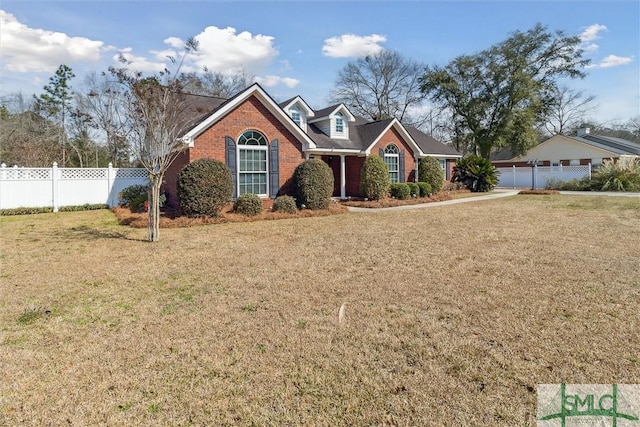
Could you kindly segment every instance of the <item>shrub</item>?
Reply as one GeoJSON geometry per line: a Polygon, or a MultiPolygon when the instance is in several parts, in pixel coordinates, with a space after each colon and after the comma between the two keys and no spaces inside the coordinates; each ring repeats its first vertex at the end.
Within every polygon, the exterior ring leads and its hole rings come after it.
{"type": "Polygon", "coordinates": [[[109,205],[105,204],[93,204],[85,203],[87,204],[72,206],[63,206],[59,208],[59,212],[68,212],[87,211],[94,210],[109,209],[109,205]]]}
{"type": "Polygon", "coordinates": [[[422,197],[427,197],[431,196],[432,192],[432,189],[430,184],[425,182],[418,182],[417,185],[419,189],[419,196],[422,197]]]}
{"type": "Polygon", "coordinates": [[[203,158],[190,163],[181,170],[178,178],[177,193],[183,213],[190,217],[209,216],[217,216],[221,210],[231,199],[233,192],[233,184],[231,171],[225,164],[219,161],[207,158],[203,158]]]}
{"type": "Polygon", "coordinates": [[[407,183],[392,183],[390,186],[390,193],[392,197],[398,199],[403,200],[407,199],[411,197],[411,189],[407,183]]]}
{"type": "Polygon", "coordinates": [[[261,213],[263,208],[262,201],[256,194],[249,193],[245,193],[237,198],[234,204],[234,211],[241,214],[249,216],[255,216],[261,213]]]}
{"type": "Polygon", "coordinates": [[[287,195],[283,195],[276,198],[273,205],[273,210],[279,212],[283,212],[291,214],[295,214],[297,212],[297,208],[295,200],[292,196],[287,195]]]}
{"type": "Polygon", "coordinates": [[[327,209],[330,204],[333,192],[334,182],[333,172],[329,166],[323,161],[319,159],[311,159],[299,164],[294,173],[294,179],[296,198],[298,206],[307,208],[313,210],[327,209]]]}
{"type": "Polygon", "coordinates": [[[418,181],[430,184],[433,193],[440,192],[443,186],[445,176],[438,160],[432,157],[421,158],[419,162],[418,171],[418,181]]]}
{"type": "Polygon", "coordinates": [[[592,174],[590,189],[596,191],[640,191],[640,161],[636,160],[623,163],[622,162],[606,161],[597,171],[592,174]]]}
{"type": "Polygon", "coordinates": [[[28,215],[32,214],[49,213],[53,212],[53,207],[17,207],[19,208],[0,209],[0,216],[28,215]]]}
{"type": "Polygon", "coordinates": [[[489,160],[475,155],[470,155],[459,160],[454,168],[452,179],[453,182],[460,182],[464,184],[466,188],[473,192],[484,192],[491,191],[497,185],[499,173],[489,160]]]}
{"type": "Polygon", "coordinates": [[[133,212],[140,212],[144,210],[144,205],[148,198],[148,192],[149,188],[147,185],[143,185],[139,184],[126,187],[118,194],[119,198],[119,205],[123,207],[127,207],[133,212]]]}
{"type": "Polygon", "coordinates": [[[410,190],[410,197],[419,197],[420,193],[419,186],[414,182],[410,182],[406,183],[410,190]]]}
{"type": "Polygon", "coordinates": [[[376,155],[370,155],[365,161],[361,169],[360,178],[360,188],[361,196],[373,200],[378,200],[387,196],[390,186],[390,181],[388,168],[381,157],[376,155]]]}

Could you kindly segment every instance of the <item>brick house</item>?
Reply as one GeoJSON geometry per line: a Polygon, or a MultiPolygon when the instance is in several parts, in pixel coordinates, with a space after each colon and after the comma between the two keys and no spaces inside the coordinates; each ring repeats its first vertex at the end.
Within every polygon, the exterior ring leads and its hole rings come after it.
{"type": "Polygon", "coordinates": [[[315,111],[299,96],[278,104],[257,83],[227,100],[211,97],[188,95],[189,113],[201,116],[182,138],[187,147],[174,162],[165,175],[165,188],[170,203],[177,201],[176,190],[178,172],[187,164],[201,158],[212,158],[225,162],[232,172],[234,184],[234,197],[246,193],[273,198],[282,194],[293,194],[292,179],[295,168],[308,158],[320,158],[330,166],[334,174],[334,196],[343,198],[359,195],[360,170],[367,156],[378,153],[390,169],[390,177],[393,182],[415,181],[417,163],[420,158],[430,156],[438,158],[448,180],[456,160],[461,154],[415,128],[404,126],[396,119],[371,122],[353,115],[345,105],[341,104],[315,111]]]}

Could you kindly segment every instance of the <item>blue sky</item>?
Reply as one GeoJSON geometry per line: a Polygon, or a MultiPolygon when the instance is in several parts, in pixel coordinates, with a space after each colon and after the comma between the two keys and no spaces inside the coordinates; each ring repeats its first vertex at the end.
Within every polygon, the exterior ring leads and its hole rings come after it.
{"type": "Polygon", "coordinates": [[[0,96],[21,91],[26,95],[39,93],[61,63],[69,65],[77,76],[71,85],[80,86],[85,72],[106,70],[120,53],[125,54],[140,70],[153,71],[163,66],[164,55],[175,52],[181,41],[193,35],[200,41],[200,51],[187,65],[195,70],[204,65],[215,71],[236,72],[241,69],[253,76],[279,101],[300,94],[314,109],[323,107],[339,70],[358,57],[384,48],[398,51],[405,56],[430,65],[444,65],[458,55],[475,53],[505,39],[515,30],[526,31],[539,22],[551,29],[582,37],[586,55],[592,62],[585,80],[565,82],[568,86],[596,96],[597,109],[590,115],[596,122],[625,121],[640,114],[640,3],[636,0],[612,1],[234,1],[90,1],[60,1],[4,0],[0,5],[0,96]]]}

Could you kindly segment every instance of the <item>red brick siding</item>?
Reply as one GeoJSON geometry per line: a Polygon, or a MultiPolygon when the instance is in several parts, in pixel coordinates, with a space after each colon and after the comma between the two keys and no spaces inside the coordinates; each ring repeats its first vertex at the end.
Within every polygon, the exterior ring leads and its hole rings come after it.
{"type": "Polygon", "coordinates": [[[412,147],[406,143],[396,129],[392,127],[380,138],[378,143],[371,149],[371,154],[379,155],[379,149],[383,150],[390,144],[395,144],[401,151],[405,149],[405,171],[404,182],[413,182],[415,175],[415,162],[414,153],[412,147]]]}
{"type": "Polygon", "coordinates": [[[360,173],[361,169],[364,164],[366,158],[362,157],[348,156],[346,159],[345,171],[346,175],[346,196],[356,197],[360,197],[360,173]]]}
{"type": "MultiPolygon", "coordinates": [[[[279,139],[279,176],[280,194],[291,194],[290,186],[294,171],[298,164],[304,161],[304,156],[302,152],[302,145],[286,127],[255,97],[251,97],[237,107],[196,138],[193,147],[188,150],[188,163],[201,158],[211,158],[225,162],[225,137],[229,136],[237,142],[240,135],[248,130],[255,130],[261,132],[270,143],[275,139],[279,139]]],[[[175,182],[175,175],[172,180],[175,182]]]]}
{"type": "Polygon", "coordinates": [[[178,207],[179,203],[177,195],[177,179],[179,174],[183,167],[189,163],[189,155],[188,151],[182,151],[177,157],[167,170],[165,174],[164,182],[161,191],[167,195],[166,205],[170,207],[178,207]]]}

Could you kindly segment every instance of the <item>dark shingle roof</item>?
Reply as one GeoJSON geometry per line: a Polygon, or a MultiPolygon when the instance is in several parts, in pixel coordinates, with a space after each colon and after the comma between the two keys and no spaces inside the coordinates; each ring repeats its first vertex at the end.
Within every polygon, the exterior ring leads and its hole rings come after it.
{"type": "Polygon", "coordinates": [[[462,154],[453,148],[442,143],[431,136],[426,134],[414,127],[409,126],[405,126],[405,128],[420,148],[424,154],[433,155],[444,155],[459,156],[462,154]]]}
{"type": "Polygon", "coordinates": [[[210,96],[187,94],[185,96],[185,109],[184,113],[187,125],[185,126],[185,130],[187,131],[193,128],[203,121],[217,110],[228,101],[228,99],[210,96]]]}
{"type": "Polygon", "coordinates": [[[612,137],[588,134],[580,137],[574,137],[577,139],[587,143],[590,145],[603,146],[612,151],[622,155],[628,154],[633,155],[640,155],[640,143],[612,137]]]}
{"type": "Polygon", "coordinates": [[[314,110],[315,116],[315,118],[321,118],[326,117],[336,109],[340,106],[340,104],[336,104],[331,106],[323,108],[324,109],[318,110],[314,110]]]}

